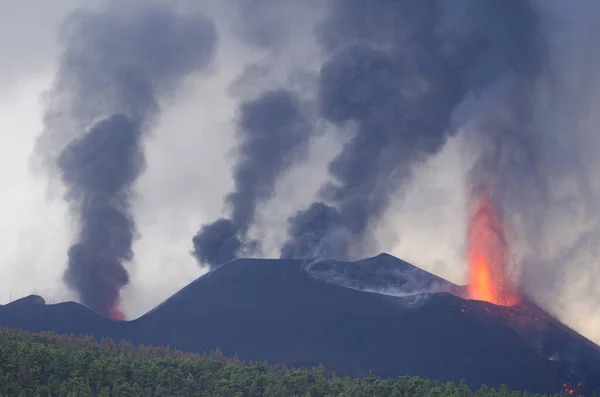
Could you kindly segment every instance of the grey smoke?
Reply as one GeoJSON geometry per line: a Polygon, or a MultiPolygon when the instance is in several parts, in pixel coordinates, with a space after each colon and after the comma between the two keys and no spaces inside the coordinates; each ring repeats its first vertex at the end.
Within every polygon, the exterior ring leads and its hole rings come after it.
{"type": "Polygon", "coordinates": [[[209,224],[205,224],[193,238],[193,254],[201,266],[214,267],[239,256],[263,255],[261,242],[248,237],[250,231],[256,224],[257,211],[274,196],[277,182],[294,166],[306,158],[311,136],[314,136],[314,104],[310,93],[315,87],[314,74],[307,63],[307,49],[314,47],[310,29],[311,23],[323,6],[323,2],[316,0],[289,2],[273,0],[231,0],[231,6],[233,36],[261,56],[257,60],[251,57],[241,72],[230,84],[228,94],[239,100],[238,115],[234,124],[237,135],[236,158],[233,171],[234,188],[225,200],[227,216],[209,224]],[[287,65],[291,63],[295,64],[291,71],[287,65]]]}
{"type": "MultiPolygon", "coordinates": [[[[240,40],[259,50],[266,51],[272,55],[286,50],[289,46],[291,37],[297,34],[298,30],[311,25],[306,22],[321,11],[325,3],[320,0],[287,1],[283,2],[278,0],[231,0],[234,17],[233,24],[233,33],[240,40]]],[[[275,60],[271,57],[270,61],[275,60]]]]}
{"type": "Polygon", "coordinates": [[[256,99],[244,102],[240,106],[236,132],[239,142],[237,149],[237,160],[233,171],[234,189],[225,199],[230,211],[230,218],[220,219],[209,225],[204,225],[193,239],[195,257],[202,263],[213,267],[236,257],[240,252],[251,253],[260,250],[258,242],[250,240],[247,233],[255,220],[257,207],[273,196],[276,182],[281,175],[305,156],[313,129],[308,117],[306,105],[292,92],[286,89],[280,89],[265,92],[256,99]]]}
{"type": "Polygon", "coordinates": [[[65,280],[78,294],[81,302],[98,311],[108,314],[118,308],[120,289],[130,281],[125,266],[133,257],[132,243],[137,234],[132,214],[133,185],[145,169],[142,138],[150,132],[159,113],[161,101],[168,100],[183,80],[192,73],[206,69],[215,55],[217,37],[213,23],[201,15],[181,15],[169,6],[146,2],[134,2],[124,6],[111,6],[104,10],[75,13],[65,24],[61,32],[62,52],[57,76],[48,97],[45,118],[46,125],[37,145],[38,154],[48,163],[56,165],[66,189],[66,198],[79,224],[79,231],[68,253],[69,260],[65,280]]]}
{"type": "Polygon", "coordinates": [[[120,288],[129,282],[129,275],[122,264],[133,259],[132,244],[135,231],[135,225],[131,213],[128,188],[137,178],[145,167],[144,157],[139,145],[140,131],[139,126],[122,114],[117,114],[99,122],[91,128],[84,138],[77,140],[65,148],[58,160],[58,165],[63,173],[63,181],[67,188],[67,200],[72,203],[76,203],[81,225],[77,241],[68,251],[69,265],[65,276],[67,283],[78,291],[82,302],[97,310],[107,313],[118,301],[120,288]]]}
{"type": "Polygon", "coordinates": [[[331,184],[322,189],[317,211],[305,210],[290,218],[288,239],[281,256],[324,256],[344,259],[368,254],[371,229],[379,225],[391,194],[400,199],[414,165],[437,152],[449,134],[458,133],[465,144],[465,157],[476,161],[468,165],[467,179],[471,189],[490,192],[504,222],[520,291],[571,325],[598,340],[600,329],[598,318],[599,297],[595,280],[600,274],[599,256],[600,226],[599,209],[600,185],[594,175],[600,171],[598,123],[600,52],[595,42],[600,33],[598,2],[581,0],[576,6],[559,1],[375,1],[334,1],[318,33],[326,60],[321,72],[319,103],[322,116],[352,136],[330,168],[331,184]],[[347,230],[349,244],[336,244],[337,252],[331,250],[332,230],[347,230]],[[315,213],[326,213],[332,227],[323,226],[323,219],[315,213]]]}
{"type": "Polygon", "coordinates": [[[237,258],[238,253],[243,246],[238,235],[238,230],[232,220],[222,218],[210,224],[204,225],[193,239],[194,251],[193,253],[199,262],[203,264],[208,264],[211,266],[222,264],[237,258]]]}
{"type": "Polygon", "coordinates": [[[600,6],[599,2],[584,0],[572,8],[562,1],[534,1],[542,20],[541,31],[547,43],[543,70],[529,86],[527,107],[517,98],[504,95],[494,102],[495,106],[482,115],[469,117],[463,124],[466,135],[471,136],[476,128],[489,126],[495,118],[507,121],[514,127],[514,133],[501,135],[502,139],[478,142],[484,157],[493,159],[488,174],[498,187],[498,200],[504,211],[521,291],[573,327],[598,342],[600,338],[599,306],[600,302],[596,281],[600,273],[598,244],[600,237],[599,206],[600,191],[596,176],[600,169],[597,153],[600,143],[597,127],[599,122],[595,109],[599,106],[599,80],[600,52],[596,43],[600,33],[600,6]],[[510,113],[502,109],[513,109],[510,113]]]}
{"type": "MultiPolygon", "coordinates": [[[[344,228],[339,212],[334,208],[320,202],[312,203],[308,209],[299,212],[290,218],[288,234],[290,239],[281,249],[281,257],[287,258],[332,257],[340,250],[339,244],[345,244],[347,236],[343,234],[344,228]]],[[[345,251],[346,247],[342,247],[341,250],[345,251]]]]}
{"type": "MultiPolygon", "coordinates": [[[[412,167],[439,152],[450,135],[458,132],[455,110],[474,93],[483,91],[509,76],[515,76],[518,86],[537,72],[540,57],[537,14],[528,1],[499,2],[494,0],[472,1],[426,1],[338,0],[332,2],[328,13],[318,30],[321,47],[327,59],[321,70],[319,97],[321,116],[346,131],[348,123],[354,125],[356,132],[328,168],[332,181],[323,188],[320,195],[322,203],[339,214],[330,217],[332,226],[312,224],[317,218],[309,211],[302,211],[289,219],[290,238],[282,252],[282,257],[317,251],[330,236],[330,230],[339,229],[341,224],[350,238],[333,257],[341,259],[348,259],[368,253],[370,229],[378,223],[388,206],[392,194],[401,199],[401,189],[410,180],[412,167]],[[313,233],[319,235],[310,249],[302,248],[307,241],[296,237],[313,233]]],[[[502,132],[513,126],[498,125],[498,139],[503,139],[502,132]]]]}
{"type": "Polygon", "coordinates": [[[282,15],[282,10],[291,8],[288,5],[282,6],[281,2],[274,0],[234,0],[234,10],[240,15],[235,21],[234,31],[239,38],[245,42],[257,48],[275,51],[280,50],[286,41],[285,37],[289,32],[289,20],[282,15]]]}

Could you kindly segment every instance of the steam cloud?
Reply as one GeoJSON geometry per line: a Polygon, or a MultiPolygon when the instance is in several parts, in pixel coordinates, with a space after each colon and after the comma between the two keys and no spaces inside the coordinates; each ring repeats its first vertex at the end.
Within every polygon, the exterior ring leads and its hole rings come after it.
{"type": "Polygon", "coordinates": [[[240,251],[250,253],[259,249],[258,242],[250,240],[247,234],[255,218],[257,206],[273,196],[276,182],[280,175],[303,157],[306,153],[312,128],[302,103],[293,92],[286,89],[265,92],[256,99],[243,103],[240,107],[240,115],[237,125],[237,134],[240,141],[238,148],[238,160],[234,169],[234,191],[226,197],[226,203],[231,207],[231,219],[220,219],[209,225],[204,225],[193,239],[194,254],[199,261],[213,267],[235,258],[240,251]]]}
{"type": "Polygon", "coordinates": [[[96,12],[82,12],[74,14],[64,27],[61,37],[64,48],[54,86],[49,94],[45,120],[46,127],[38,143],[38,153],[51,165],[56,165],[67,192],[65,197],[79,222],[79,230],[75,242],[69,250],[65,280],[78,294],[81,302],[98,311],[118,317],[119,290],[130,281],[124,264],[133,258],[132,244],[136,231],[131,209],[133,185],[146,168],[141,139],[150,131],[159,111],[160,101],[168,99],[182,80],[193,72],[205,69],[213,58],[217,37],[213,24],[201,15],[180,15],[168,6],[141,2],[96,12]]]}

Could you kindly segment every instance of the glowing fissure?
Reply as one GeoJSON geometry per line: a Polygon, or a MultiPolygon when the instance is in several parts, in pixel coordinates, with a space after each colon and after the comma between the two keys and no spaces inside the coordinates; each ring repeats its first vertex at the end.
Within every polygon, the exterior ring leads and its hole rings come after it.
{"type": "Polygon", "coordinates": [[[508,250],[501,221],[495,210],[490,194],[486,192],[477,192],[472,195],[473,210],[469,223],[467,232],[469,276],[468,295],[469,299],[485,301],[499,305],[508,306],[513,305],[519,302],[518,295],[512,286],[507,273],[507,266],[508,250]]]}

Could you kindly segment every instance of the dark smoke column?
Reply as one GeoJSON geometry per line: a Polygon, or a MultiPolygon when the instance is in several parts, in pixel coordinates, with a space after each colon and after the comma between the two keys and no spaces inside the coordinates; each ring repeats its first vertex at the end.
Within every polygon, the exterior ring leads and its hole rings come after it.
{"type": "Polygon", "coordinates": [[[350,123],[356,130],[328,168],[332,181],[321,189],[321,202],[317,202],[289,219],[289,238],[281,253],[282,257],[323,256],[347,259],[369,253],[369,235],[389,206],[391,200],[402,200],[402,188],[410,179],[413,166],[440,151],[449,136],[457,131],[453,125],[454,110],[471,95],[485,95],[488,87],[510,76],[522,76],[535,68],[537,19],[534,10],[528,1],[464,0],[333,0],[318,33],[319,41],[327,59],[321,70],[319,85],[319,105],[321,117],[347,131],[350,123]],[[346,238],[347,244],[340,243],[339,238],[346,238]]]}
{"type": "Polygon", "coordinates": [[[205,69],[212,59],[216,44],[216,33],[212,23],[200,15],[179,15],[166,6],[140,2],[130,6],[112,8],[99,12],[83,12],[73,15],[64,27],[61,37],[64,47],[57,78],[50,94],[46,115],[46,127],[36,147],[43,158],[56,165],[66,189],[66,198],[79,223],[76,241],[69,250],[65,280],[78,294],[81,302],[98,311],[116,318],[122,317],[119,307],[120,289],[130,281],[124,264],[133,258],[132,243],[136,233],[132,212],[132,187],[145,168],[142,139],[150,130],[159,113],[159,102],[168,99],[182,80],[193,72],[205,69]]]}
{"type": "Polygon", "coordinates": [[[139,145],[141,131],[138,125],[121,113],[100,121],[89,130],[84,137],[71,143],[60,155],[58,165],[63,173],[63,181],[67,188],[67,199],[76,206],[80,219],[80,229],[77,243],[71,246],[68,253],[69,263],[65,278],[68,284],[78,292],[82,302],[97,310],[118,318],[122,316],[115,305],[118,301],[120,288],[129,282],[129,277],[122,263],[133,259],[132,245],[135,227],[131,214],[128,189],[137,178],[145,166],[143,154],[139,145]]]}
{"type": "Polygon", "coordinates": [[[275,185],[279,177],[294,164],[306,155],[310,136],[313,130],[306,113],[305,106],[294,93],[286,89],[280,89],[265,92],[256,99],[241,104],[237,121],[238,157],[233,173],[234,181],[234,190],[225,198],[231,214],[228,219],[220,219],[211,224],[204,225],[193,239],[194,249],[193,253],[199,262],[213,267],[233,259],[242,251],[247,254],[260,250],[258,242],[249,240],[247,234],[255,219],[257,206],[271,198],[274,194],[275,185]]]}

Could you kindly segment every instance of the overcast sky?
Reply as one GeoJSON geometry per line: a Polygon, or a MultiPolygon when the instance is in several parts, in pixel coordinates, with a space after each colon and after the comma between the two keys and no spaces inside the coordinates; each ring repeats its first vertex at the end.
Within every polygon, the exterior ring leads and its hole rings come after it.
{"type": "MultiPolygon", "coordinates": [[[[235,112],[235,101],[228,96],[228,86],[240,72],[245,62],[252,57],[231,35],[221,32],[218,57],[210,77],[193,79],[164,109],[158,126],[146,144],[148,170],[138,183],[135,212],[141,237],[135,243],[135,261],[128,266],[133,281],[124,293],[124,307],[129,316],[137,317],[204,272],[190,255],[191,239],[203,222],[209,222],[221,215],[223,197],[231,186],[231,150],[233,143],[232,119],[235,112]]],[[[61,281],[74,224],[62,200],[48,192],[44,178],[32,174],[30,167],[33,145],[42,128],[42,111],[41,94],[51,87],[60,50],[57,36],[63,20],[80,6],[95,7],[94,1],[70,0],[6,2],[0,15],[0,140],[0,184],[3,190],[0,209],[0,302],[4,303],[23,295],[38,293],[51,302],[74,298],[61,281]]],[[[419,170],[422,182],[409,189],[407,201],[391,208],[392,219],[380,228],[381,249],[416,263],[454,281],[464,281],[464,267],[461,262],[461,196],[454,193],[448,201],[441,198],[461,177],[455,148],[449,147],[442,155],[419,170]],[[423,206],[425,197],[436,199],[437,205],[423,206]]],[[[273,256],[277,254],[287,215],[308,204],[326,175],[326,165],[340,147],[340,143],[326,135],[314,144],[309,161],[285,177],[278,187],[278,194],[269,210],[261,212],[261,223],[267,224],[272,243],[266,247],[273,256]]],[[[225,6],[207,6],[214,19],[223,23],[232,17],[225,6]]],[[[281,54],[279,64],[285,65],[292,58],[281,54]]]]}
{"type": "MultiPolygon", "coordinates": [[[[0,126],[3,154],[0,158],[0,182],[4,190],[0,229],[3,257],[1,263],[0,302],[26,294],[38,292],[50,300],[60,300],[70,297],[61,280],[73,225],[60,197],[49,197],[43,178],[32,176],[29,163],[35,139],[42,129],[41,94],[51,86],[59,51],[57,36],[63,19],[84,2],[71,0],[50,2],[32,0],[12,3],[0,18],[0,52],[4,55],[0,69],[0,126]]],[[[189,253],[191,238],[203,220],[220,211],[221,197],[229,185],[228,165],[224,155],[231,145],[229,123],[232,107],[225,95],[224,86],[232,76],[227,76],[228,69],[224,67],[213,78],[199,82],[193,81],[166,110],[154,136],[148,143],[149,171],[139,184],[139,196],[136,211],[143,236],[136,244],[137,263],[132,265],[132,289],[140,288],[125,305],[127,309],[136,314],[159,302],[165,297],[199,275],[201,271],[189,253]],[[136,271],[143,266],[143,272],[136,271]]],[[[89,8],[93,2],[85,2],[89,8]]]]}
{"type": "MultiPolygon", "coordinates": [[[[127,265],[132,281],[122,294],[125,313],[132,318],[142,314],[203,273],[191,254],[193,237],[203,223],[212,222],[223,214],[223,198],[232,188],[234,129],[232,124],[239,98],[251,97],[264,87],[276,87],[286,79],[290,66],[303,65],[317,69],[321,60],[315,47],[312,26],[320,14],[321,1],[290,2],[283,8],[280,0],[264,0],[263,7],[239,20],[241,0],[177,0],[178,7],[201,8],[217,25],[219,37],[216,60],[208,72],[191,78],[168,103],[163,103],[159,123],[145,143],[148,168],[137,184],[134,211],[140,234],[134,245],[135,260],[127,265]],[[237,98],[230,95],[231,86],[248,64],[269,58],[269,71],[235,85],[237,98]],[[258,43],[268,42],[269,51],[261,52],[240,37],[244,35],[258,43]],[[267,30],[250,30],[246,27],[267,26],[267,30]]],[[[76,227],[59,193],[48,188],[48,179],[31,171],[34,142],[42,130],[42,94],[52,86],[60,53],[58,34],[64,19],[80,7],[96,7],[99,0],[22,0],[3,3],[0,15],[0,182],[0,304],[34,292],[53,302],[76,298],[61,282],[73,231],[76,227]]],[[[557,175],[556,187],[568,191],[581,177],[590,179],[585,193],[576,190],[569,202],[573,209],[548,211],[548,221],[539,240],[544,244],[523,247],[539,256],[554,250],[567,252],[566,256],[556,254],[556,263],[541,261],[545,267],[530,267],[529,284],[538,286],[536,298],[570,325],[596,341],[600,341],[600,323],[596,282],[600,269],[596,247],[600,234],[599,207],[600,187],[595,177],[600,169],[596,148],[599,144],[597,107],[600,55],[597,49],[599,2],[580,0],[577,7],[566,8],[561,0],[539,0],[554,16],[550,16],[553,64],[549,65],[559,91],[538,94],[543,98],[539,118],[548,134],[551,160],[547,171],[557,175]],[[563,17],[562,30],[552,24],[563,17]]],[[[463,151],[459,138],[449,141],[440,154],[414,169],[415,179],[391,205],[375,232],[373,255],[385,251],[457,283],[465,282],[464,239],[467,218],[463,151]]],[[[308,206],[327,177],[327,165],[344,144],[339,135],[326,131],[312,142],[308,161],[285,175],[276,187],[276,196],[267,206],[258,208],[258,224],[268,257],[276,257],[285,237],[286,219],[294,212],[308,206]]]]}
{"type": "MultiPolygon", "coordinates": [[[[192,238],[201,226],[222,216],[224,197],[232,188],[234,129],[232,124],[238,99],[254,95],[261,88],[276,87],[287,78],[286,71],[297,64],[317,68],[321,60],[313,42],[312,24],[318,19],[320,0],[308,7],[296,8],[297,1],[286,7],[272,7],[281,0],[267,0],[258,13],[244,14],[250,26],[268,26],[270,30],[249,31],[239,20],[239,0],[177,1],[180,7],[199,8],[216,22],[219,33],[217,56],[209,72],[191,78],[168,103],[163,103],[159,123],[145,143],[148,168],[137,184],[134,211],[140,234],[134,245],[135,261],[127,265],[132,281],[123,293],[123,308],[130,319],[143,314],[204,272],[192,258],[192,238]],[[231,86],[248,63],[268,58],[271,67],[266,74],[246,79],[236,85],[238,98],[231,96],[231,86]],[[244,33],[257,42],[267,39],[271,51],[261,52],[240,38],[244,33]]],[[[42,93],[51,88],[60,52],[58,36],[63,20],[80,7],[96,7],[96,0],[22,0],[3,3],[0,19],[0,182],[0,304],[34,292],[53,302],[76,298],[61,282],[73,233],[76,227],[59,193],[48,188],[48,179],[31,171],[34,142],[42,130],[42,93]]],[[[371,253],[388,252],[456,283],[466,282],[465,245],[466,216],[465,165],[459,138],[447,142],[441,153],[414,169],[414,180],[392,204],[374,234],[376,246],[371,253]]],[[[548,96],[540,116],[549,134],[557,139],[553,144],[558,153],[571,144],[573,157],[581,155],[583,174],[591,180],[589,191],[574,197],[575,208],[587,199],[591,213],[597,215],[600,190],[594,176],[600,168],[597,155],[598,137],[594,104],[600,103],[597,73],[600,58],[594,37],[598,37],[598,13],[588,11],[599,3],[580,1],[580,8],[564,9],[564,1],[540,2],[556,13],[552,22],[566,15],[562,30],[553,30],[556,81],[563,91],[548,96]]],[[[596,252],[600,223],[588,213],[578,217],[558,211],[540,238],[549,251],[562,246],[570,256],[556,255],[559,262],[535,269],[530,275],[533,286],[540,280],[537,298],[570,325],[596,341],[600,341],[600,319],[597,314],[600,295],[595,283],[600,270],[596,252]],[[549,293],[544,278],[559,284],[549,293]]],[[[308,160],[284,176],[276,187],[276,197],[265,207],[259,207],[257,222],[268,257],[276,257],[285,237],[287,217],[310,204],[327,177],[327,165],[344,144],[339,135],[326,131],[312,142],[308,160]]],[[[543,245],[524,247],[543,254],[543,245]]],[[[567,173],[564,181],[567,191],[573,182],[567,173]]],[[[553,161],[559,172],[562,165],[553,161]]]]}

